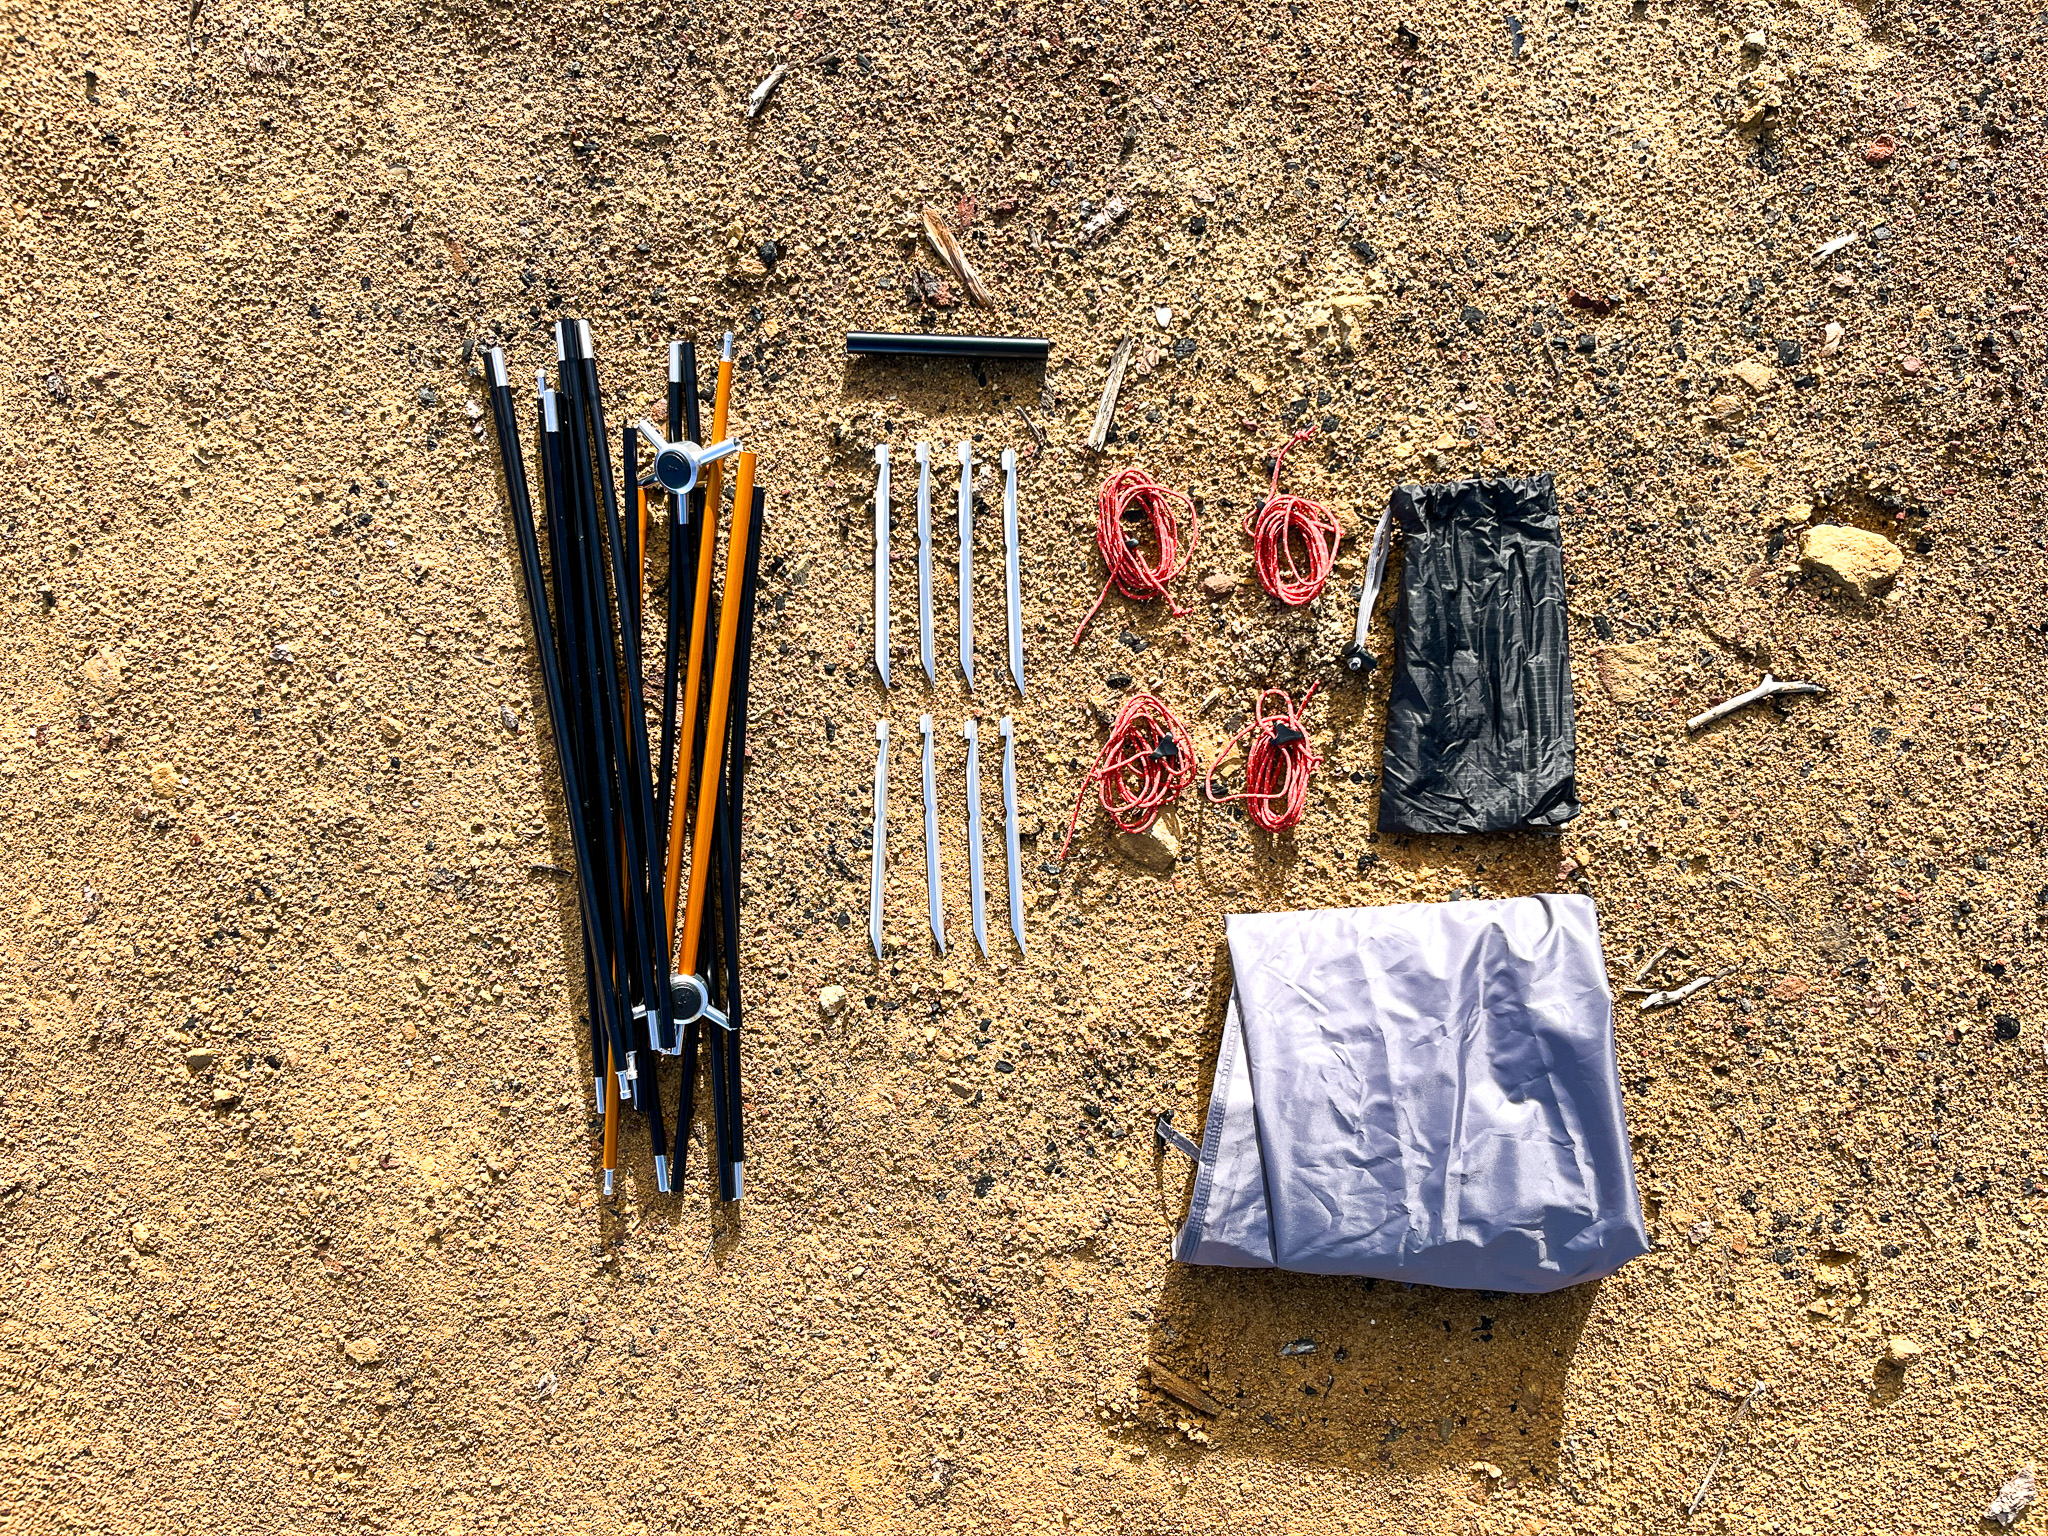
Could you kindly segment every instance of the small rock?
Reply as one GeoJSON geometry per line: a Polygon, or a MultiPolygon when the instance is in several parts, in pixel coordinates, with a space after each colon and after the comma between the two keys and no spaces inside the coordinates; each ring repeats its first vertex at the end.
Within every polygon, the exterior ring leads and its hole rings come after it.
{"type": "Polygon", "coordinates": [[[140,1253],[155,1253],[160,1245],[160,1237],[156,1230],[144,1223],[138,1222],[131,1227],[131,1245],[140,1253]]]}
{"type": "Polygon", "coordinates": [[[2033,1469],[2029,1467],[2023,1469],[2014,1477],[2003,1485],[1985,1513],[1984,1519],[2002,1527],[2010,1527],[2034,1501],[2036,1494],[2036,1481],[2033,1469]]]}
{"type": "Polygon", "coordinates": [[[380,719],[378,728],[380,736],[388,744],[396,745],[402,740],[405,733],[402,725],[393,717],[387,715],[380,719]]]}
{"type": "Polygon", "coordinates": [[[70,392],[66,380],[60,372],[52,371],[45,379],[45,387],[52,399],[59,403],[69,402],[70,392]]]}
{"type": "Polygon", "coordinates": [[[1763,31],[1759,30],[1745,35],[1742,41],[1742,47],[1746,53],[1759,54],[1763,53],[1767,46],[1767,37],[1763,31]]]}
{"type": "Polygon", "coordinates": [[[1200,582],[1203,592],[1212,599],[1221,600],[1230,597],[1238,589],[1239,583],[1237,578],[1227,574],[1219,569],[1215,569],[1206,574],[1200,582]]]}
{"type": "Polygon", "coordinates": [[[1775,370],[1759,359],[1752,358],[1737,364],[1729,370],[1731,376],[1749,387],[1752,392],[1760,394],[1769,389],[1776,379],[1775,370]]]}
{"type": "Polygon", "coordinates": [[[101,653],[89,658],[80,668],[81,681],[94,693],[104,697],[113,694],[121,684],[122,664],[120,656],[101,653]]]}
{"type": "Polygon", "coordinates": [[[369,1335],[348,1340],[343,1347],[343,1352],[352,1363],[360,1367],[367,1367],[380,1363],[383,1358],[383,1349],[380,1340],[369,1335]]]}
{"type": "Polygon", "coordinates": [[[1820,354],[1824,357],[1832,357],[1838,354],[1845,332],[1839,321],[1829,321],[1824,328],[1824,339],[1820,354]]]}
{"type": "Polygon", "coordinates": [[[1313,1353],[1316,1348],[1316,1341],[1311,1338],[1300,1338],[1280,1347],[1279,1354],[1283,1357],[1298,1356],[1313,1353]]]}
{"type": "Polygon", "coordinates": [[[1170,873],[1177,863],[1180,851],[1179,839],[1161,822],[1156,821],[1143,832],[1117,834],[1114,841],[1118,848],[1142,868],[1161,873],[1170,873]]]}
{"type": "Polygon", "coordinates": [[[1802,543],[1801,568],[1810,575],[1816,575],[1865,600],[1887,592],[1903,566],[1904,557],[1895,544],[1878,534],[1846,526],[1829,524],[1807,530],[1802,543]]]}
{"type": "Polygon", "coordinates": [[[149,777],[152,791],[159,796],[167,797],[176,793],[180,786],[180,776],[171,764],[164,762],[152,766],[149,777]]]}
{"type": "Polygon", "coordinates": [[[836,1018],[844,1009],[848,1000],[848,993],[844,987],[836,984],[829,984],[820,990],[818,997],[818,1006],[822,1015],[827,1018],[836,1018]]]}
{"type": "Polygon", "coordinates": [[[419,404],[424,407],[434,406],[437,402],[436,393],[431,386],[421,386],[417,393],[419,404]]]}
{"type": "Polygon", "coordinates": [[[1714,1231],[1711,1220],[1703,1219],[1692,1224],[1687,1230],[1688,1241],[1695,1245],[1708,1241],[1714,1231]]]}
{"type": "Polygon", "coordinates": [[[1885,1362],[1901,1369],[1922,1358],[1925,1353],[1924,1347],[1912,1337],[1904,1335],[1893,1335],[1888,1338],[1885,1353],[1885,1362]]]}
{"type": "Polygon", "coordinates": [[[780,258],[781,252],[777,243],[772,240],[763,240],[756,247],[756,255],[764,269],[772,272],[780,258]]]}
{"type": "Polygon", "coordinates": [[[1778,362],[1781,367],[1795,367],[1803,361],[1803,348],[1801,343],[1795,339],[1778,339],[1775,343],[1778,362]]]}
{"type": "Polygon", "coordinates": [[[1746,419],[1749,414],[1749,405],[1742,397],[1732,393],[1724,392],[1712,396],[1708,406],[1709,412],[1717,422],[1724,424],[1734,424],[1746,419]]]}
{"type": "Polygon", "coordinates": [[[518,716],[507,706],[501,703],[498,712],[498,717],[501,727],[509,733],[517,733],[519,726],[518,716]]]}
{"type": "Polygon", "coordinates": [[[1120,197],[1113,196],[1107,199],[1103,207],[1085,220],[1078,233],[1078,244],[1085,246],[1095,243],[1126,217],[1130,210],[1129,204],[1120,197]]]}
{"type": "Polygon", "coordinates": [[[1924,365],[1919,356],[1907,355],[1901,358],[1900,365],[1901,371],[1908,376],[1917,376],[1922,372],[1924,365]]]}
{"type": "Polygon", "coordinates": [[[1896,153],[1898,147],[1896,139],[1887,133],[1873,139],[1863,152],[1863,158],[1870,166],[1882,165],[1890,161],[1896,153]]]}
{"type": "Polygon", "coordinates": [[[231,1109],[240,1104],[242,1097],[240,1092],[225,1086],[214,1088],[212,1095],[213,1107],[217,1110],[231,1109]]]}
{"type": "Polygon", "coordinates": [[[196,1048],[185,1052],[184,1061],[188,1070],[196,1074],[209,1069],[215,1065],[218,1056],[212,1049],[196,1048]]]}

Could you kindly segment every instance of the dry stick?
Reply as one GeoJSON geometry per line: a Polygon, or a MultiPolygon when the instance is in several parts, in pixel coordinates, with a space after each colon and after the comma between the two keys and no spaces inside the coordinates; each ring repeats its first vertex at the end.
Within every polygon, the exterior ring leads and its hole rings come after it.
{"type": "Polygon", "coordinates": [[[1672,946],[1667,944],[1654,953],[1631,977],[1629,985],[1632,987],[1642,982],[1662,959],[1670,953],[1672,946]]]}
{"type": "Polygon", "coordinates": [[[1759,887],[1754,887],[1738,876],[1723,876],[1723,884],[1728,887],[1740,889],[1769,904],[1783,916],[1788,923],[1795,921],[1792,914],[1775,899],[1759,887]]]}
{"type": "Polygon", "coordinates": [[[1104,391],[1093,426],[1087,440],[1088,447],[1098,453],[1104,449],[1124,375],[1133,349],[1135,337],[1126,337],[1111,359],[1104,391]]]}
{"type": "Polygon", "coordinates": [[[1757,687],[1727,700],[1690,719],[1687,723],[1688,732],[1695,732],[1753,703],[1782,694],[1818,694],[1826,691],[1821,686],[1809,683],[1780,681],[1767,671],[1757,687]]]}
{"type": "Polygon", "coordinates": [[[785,64],[779,64],[771,72],[755,89],[750,95],[745,115],[749,119],[756,118],[787,74],[789,67],[785,64]]]}
{"type": "Polygon", "coordinates": [[[1686,1514],[1689,1519],[1696,1514],[1709,1489],[1732,1442],[1734,1431],[1742,1420],[1753,1400],[1765,1390],[1767,1383],[1758,1381],[1740,1403],[1699,1488],[1686,1508],[1686,1514]]]}
{"type": "Polygon", "coordinates": [[[1702,976],[1668,991],[1654,992],[1643,998],[1640,1007],[1643,1012],[1677,1004],[1714,984],[1719,976],[1702,976]]]}

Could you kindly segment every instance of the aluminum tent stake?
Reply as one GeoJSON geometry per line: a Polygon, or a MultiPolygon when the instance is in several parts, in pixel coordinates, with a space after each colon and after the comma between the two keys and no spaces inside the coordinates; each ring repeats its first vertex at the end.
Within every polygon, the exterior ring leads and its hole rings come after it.
{"type": "Polygon", "coordinates": [[[1001,462],[1005,480],[1003,507],[1003,530],[1005,545],[1005,571],[1010,671],[1019,695],[1025,695],[1024,660],[1021,603],[1021,570],[1015,449],[1004,449],[1001,462]]]}
{"type": "Polygon", "coordinates": [[[934,729],[932,717],[927,713],[919,718],[922,738],[922,777],[926,867],[928,891],[929,922],[933,939],[941,956],[946,952],[942,902],[938,833],[934,729]]]}
{"type": "Polygon", "coordinates": [[[886,850],[888,783],[888,723],[886,719],[876,722],[877,747],[874,781],[869,935],[877,960],[883,957],[883,910],[886,850]]]}
{"type": "Polygon", "coordinates": [[[920,659],[928,684],[936,684],[934,644],[931,551],[931,512],[930,449],[927,443],[919,443],[916,450],[919,468],[919,481],[916,505],[918,608],[920,659]]]}
{"type": "Polygon", "coordinates": [[[1002,782],[1006,822],[1005,836],[1008,890],[1012,929],[1021,955],[1026,952],[1019,843],[1020,835],[1017,803],[1013,720],[1006,714],[999,722],[999,731],[1003,741],[1002,782]]]}
{"type": "Polygon", "coordinates": [[[875,666],[884,690],[891,686],[889,661],[890,633],[889,551],[891,530],[890,505],[890,448],[885,443],[874,448],[877,477],[874,511],[874,584],[875,666]]]}
{"type": "Polygon", "coordinates": [[[959,539],[958,572],[959,598],[959,654],[961,668],[970,693],[974,687],[974,616],[972,562],[973,532],[973,457],[971,441],[961,441],[958,446],[961,477],[958,502],[959,539]]]}
{"type": "Polygon", "coordinates": [[[967,743],[967,765],[966,772],[967,806],[966,824],[968,837],[972,926],[975,939],[984,959],[989,957],[986,923],[986,910],[980,800],[980,780],[978,722],[970,717],[963,722],[962,731],[967,743]]]}

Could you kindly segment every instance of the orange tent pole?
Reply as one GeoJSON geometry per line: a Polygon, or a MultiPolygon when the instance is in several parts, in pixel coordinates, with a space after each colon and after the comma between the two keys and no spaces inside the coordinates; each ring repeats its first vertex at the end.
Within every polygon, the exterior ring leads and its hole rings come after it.
{"type": "MultiPolygon", "coordinates": [[[[729,570],[721,599],[720,630],[706,728],[706,752],[699,815],[715,815],[726,746],[733,666],[738,643],[742,581],[737,570],[729,570]]],[[[692,840],[690,879],[677,967],[684,975],[694,974],[702,930],[712,839],[700,831],[692,840]]],[[[728,545],[729,556],[743,560],[749,539],[756,456],[743,450],[738,456],[733,519],[728,545]]]]}

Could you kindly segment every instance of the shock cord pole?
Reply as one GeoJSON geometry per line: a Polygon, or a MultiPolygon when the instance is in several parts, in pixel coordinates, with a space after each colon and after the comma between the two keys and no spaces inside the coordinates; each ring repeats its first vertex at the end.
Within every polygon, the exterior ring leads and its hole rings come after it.
{"type": "Polygon", "coordinates": [[[618,961],[623,952],[627,918],[620,897],[623,875],[618,863],[621,841],[613,806],[619,803],[609,784],[619,758],[613,747],[615,717],[609,702],[619,697],[615,658],[611,645],[601,642],[605,607],[596,560],[600,547],[584,415],[580,403],[580,372],[570,361],[573,321],[558,324],[558,358],[563,388],[558,400],[562,453],[564,508],[572,518],[563,538],[570,559],[566,583],[570,605],[563,621],[581,654],[583,678],[578,694],[585,722],[589,802],[597,817],[589,838],[605,923],[600,929],[601,982],[611,991],[620,1033],[611,1067],[618,1092],[640,1105],[635,1040],[627,982],[618,961]]]}
{"type": "MultiPolygon", "coordinates": [[[[609,455],[602,447],[607,439],[594,357],[589,353],[587,324],[579,322],[580,355],[577,360],[591,425],[589,441],[595,447],[604,518],[617,603],[622,686],[619,692],[621,753],[617,770],[631,889],[641,1000],[651,1041],[656,1051],[672,1055],[678,1048],[669,993],[668,947],[650,885],[654,846],[653,773],[648,751],[638,626],[638,572],[628,561],[627,550],[609,455]]],[[[648,1094],[645,1108],[657,1130],[656,1151],[666,1144],[659,1132],[659,1096],[648,1094]]]]}
{"type": "MultiPolygon", "coordinates": [[[[666,910],[671,933],[677,921],[682,863],[686,844],[690,782],[695,764],[696,730],[715,563],[717,526],[722,510],[722,460],[710,464],[700,491],[701,532],[698,541],[683,704],[679,719],[679,740],[671,805],[665,877],[666,910]]],[[[731,338],[728,332],[719,368],[713,406],[713,440],[725,440],[731,377],[731,338]]]]}
{"type": "MultiPolygon", "coordinates": [[[[522,577],[538,654],[577,867],[579,900],[587,934],[597,928],[596,883],[589,852],[589,842],[580,814],[574,754],[568,748],[569,737],[563,692],[524,463],[518,447],[516,418],[502,351],[490,350],[493,418],[521,562],[522,577]]],[[[600,987],[591,998],[593,1008],[602,1011],[605,1036],[616,1048],[622,1044],[618,1020],[610,1011],[608,993],[600,987]]]]}
{"type": "MultiPolygon", "coordinates": [[[[689,514],[695,495],[671,497],[669,525],[667,531],[669,565],[666,598],[666,618],[660,741],[656,802],[656,827],[669,826],[677,723],[676,717],[687,595],[687,550],[691,547],[689,514]]],[[[667,417],[668,434],[672,441],[682,437],[696,442],[695,349],[691,342],[674,342],[670,347],[667,417]]]]}
{"type": "Polygon", "coordinates": [[[747,759],[747,708],[758,571],[765,518],[765,492],[757,486],[753,491],[742,576],[738,620],[740,635],[733,670],[730,738],[724,803],[721,808],[723,895],[721,917],[725,977],[723,1005],[728,1025],[720,1034],[730,1122],[731,1193],[727,1198],[737,1200],[743,1194],[744,1120],[740,1062],[742,1007],[739,874],[742,862],[744,787],[747,759]]]}

